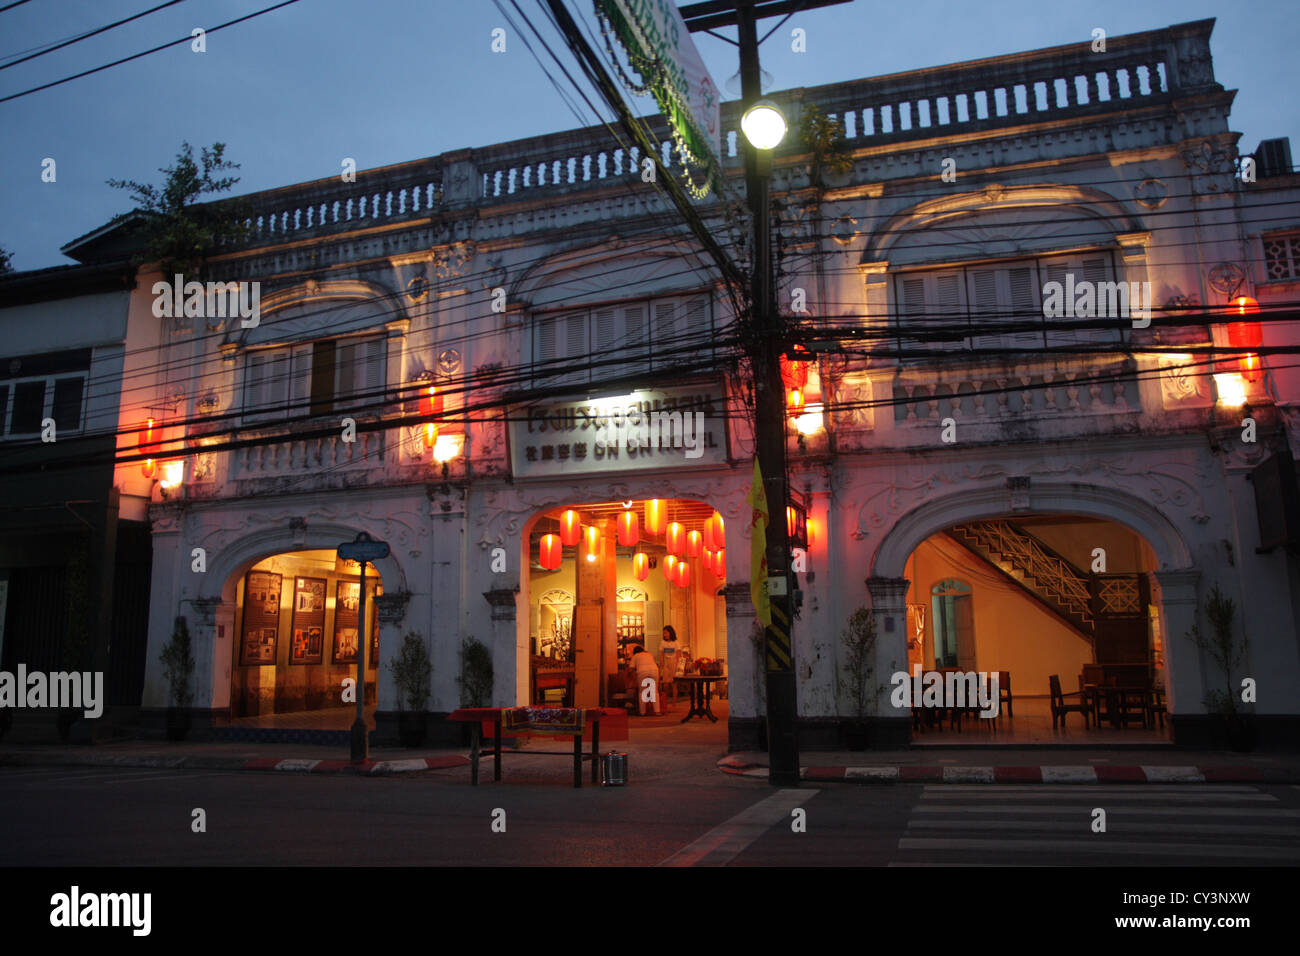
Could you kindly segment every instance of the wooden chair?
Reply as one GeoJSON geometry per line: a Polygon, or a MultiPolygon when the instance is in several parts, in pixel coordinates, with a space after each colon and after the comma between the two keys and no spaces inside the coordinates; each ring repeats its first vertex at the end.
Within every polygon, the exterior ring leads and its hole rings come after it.
{"type": "Polygon", "coordinates": [[[1089,706],[1083,699],[1083,692],[1075,692],[1067,695],[1062,692],[1059,675],[1049,675],[1049,685],[1054,731],[1058,726],[1064,730],[1066,714],[1070,712],[1078,712],[1085,718],[1085,728],[1089,728],[1089,706]],[[1080,702],[1071,704],[1066,704],[1065,697],[1080,697],[1080,702]]]}
{"type": "Polygon", "coordinates": [[[1008,718],[1013,718],[1013,699],[1011,685],[1011,674],[1007,671],[999,671],[999,710],[1001,711],[1004,705],[1008,718]]]}

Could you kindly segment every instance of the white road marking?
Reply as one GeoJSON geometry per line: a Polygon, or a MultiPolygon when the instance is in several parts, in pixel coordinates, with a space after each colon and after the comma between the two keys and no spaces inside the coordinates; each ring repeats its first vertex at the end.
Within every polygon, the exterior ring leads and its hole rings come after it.
{"type": "Polygon", "coordinates": [[[772,827],[792,819],[791,810],[803,806],[821,791],[813,789],[783,789],[750,806],[661,862],[659,866],[721,866],[731,861],[772,827]]]}
{"type": "Polygon", "coordinates": [[[1210,857],[1234,858],[1244,865],[1256,859],[1300,860],[1300,847],[1271,847],[1240,844],[1229,845],[1135,842],[1106,839],[1106,834],[1096,834],[1094,839],[1064,840],[1033,839],[1020,842],[1021,846],[1007,839],[929,838],[900,838],[899,850],[945,850],[1015,852],[1061,851],[1074,853],[1135,854],[1151,856],[1210,857]]]}

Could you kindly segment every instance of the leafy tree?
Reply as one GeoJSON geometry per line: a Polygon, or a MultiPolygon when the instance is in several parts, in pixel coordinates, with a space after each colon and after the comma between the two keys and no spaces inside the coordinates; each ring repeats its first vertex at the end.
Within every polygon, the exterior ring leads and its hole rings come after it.
{"type": "Polygon", "coordinates": [[[1201,630],[1199,623],[1194,622],[1187,638],[1206,654],[1222,674],[1224,681],[1224,691],[1210,690],[1204,701],[1209,711],[1231,717],[1237,714],[1238,691],[1233,684],[1233,672],[1245,659],[1248,641],[1243,633],[1239,641],[1235,632],[1236,607],[1234,601],[1228,597],[1215,585],[1209,594],[1205,614],[1210,626],[1209,634],[1201,630]]]}
{"type": "Polygon", "coordinates": [[[801,137],[804,147],[812,156],[811,172],[812,184],[820,193],[827,189],[823,176],[825,172],[845,172],[852,167],[852,158],[845,139],[843,122],[839,119],[828,117],[820,107],[811,103],[804,106],[801,122],[801,137]]]}
{"type": "Polygon", "coordinates": [[[12,262],[12,254],[3,248],[0,248],[0,276],[13,271],[12,262]]]}
{"type": "Polygon", "coordinates": [[[138,262],[159,261],[164,275],[182,274],[204,280],[207,273],[206,260],[224,240],[241,238],[245,231],[242,211],[238,204],[201,202],[203,198],[228,191],[239,181],[238,177],[218,175],[240,166],[224,159],[225,144],[219,142],[202,148],[197,163],[191,144],[184,142],[173,165],[158,169],[166,177],[161,187],[130,180],[108,179],[109,186],[129,191],[143,220],[138,228],[145,240],[145,250],[138,262]]]}

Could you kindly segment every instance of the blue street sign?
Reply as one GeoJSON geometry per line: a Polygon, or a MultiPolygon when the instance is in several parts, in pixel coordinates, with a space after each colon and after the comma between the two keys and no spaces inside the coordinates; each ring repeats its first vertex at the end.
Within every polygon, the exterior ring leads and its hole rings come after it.
{"type": "Polygon", "coordinates": [[[387,542],[374,540],[367,532],[359,532],[354,541],[340,544],[337,548],[337,553],[340,558],[359,561],[370,561],[388,557],[391,551],[387,542]]]}

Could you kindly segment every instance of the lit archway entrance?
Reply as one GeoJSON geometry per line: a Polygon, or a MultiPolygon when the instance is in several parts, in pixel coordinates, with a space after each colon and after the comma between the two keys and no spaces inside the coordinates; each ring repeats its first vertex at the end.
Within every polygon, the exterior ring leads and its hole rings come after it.
{"type": "Polygon", "coordinates": [[[357,654],[365,654],[367,715],[373,726],[380,638],[375,598],[383,594],[383,582],[372,566],[366,572],[365,623],[360,620],[360,567],[356,562],[341,560],[333,550],[304,550],[271,554],[232,576],[235,602],[230,694],[231,718],[236,724],[346,730],[355,715],[354,704],[345,703],[346,681],[355,681],[357,654]]]}
{"type": "Polygon", "coordinates": [[[655,659],[665,694],[659,718],[665,726],[679,726],[687,711],[681,689],[669,678],[722,671],[713,692],[713,711],[725,733],[727,632],[725,600],[720,592],[725,581],[726,531],[724,519],[707,503],[685,499],[639,499],[627,501],[574,503],[550,508],[534,517],[523,537],[527,618],[520,621],[520,703],[637,708],[627,662],[638,646],[655,659]]]}
{"type": "Polygon", "coordinates": [[[1170,737],[1164,707],[1168,682],[1155,552],[1143,537],[1121,523],[1084,515],[1035,513],[961,521],[929,535],[909,555],[905,566],[909,671],[997,674],[1001,700],[995,737],[977,720],[935,722],[923,708],[914,724],[913,742],[950,744],[1029,743],[1129,744],[1166,742],[1170,737]],[[1068,711],[1057,728],[1052,705],[1053,681],[1063,694],[1058,703],[1084,706],[1101,724],[1086,728],[1083,713],[1068,711]]]}

